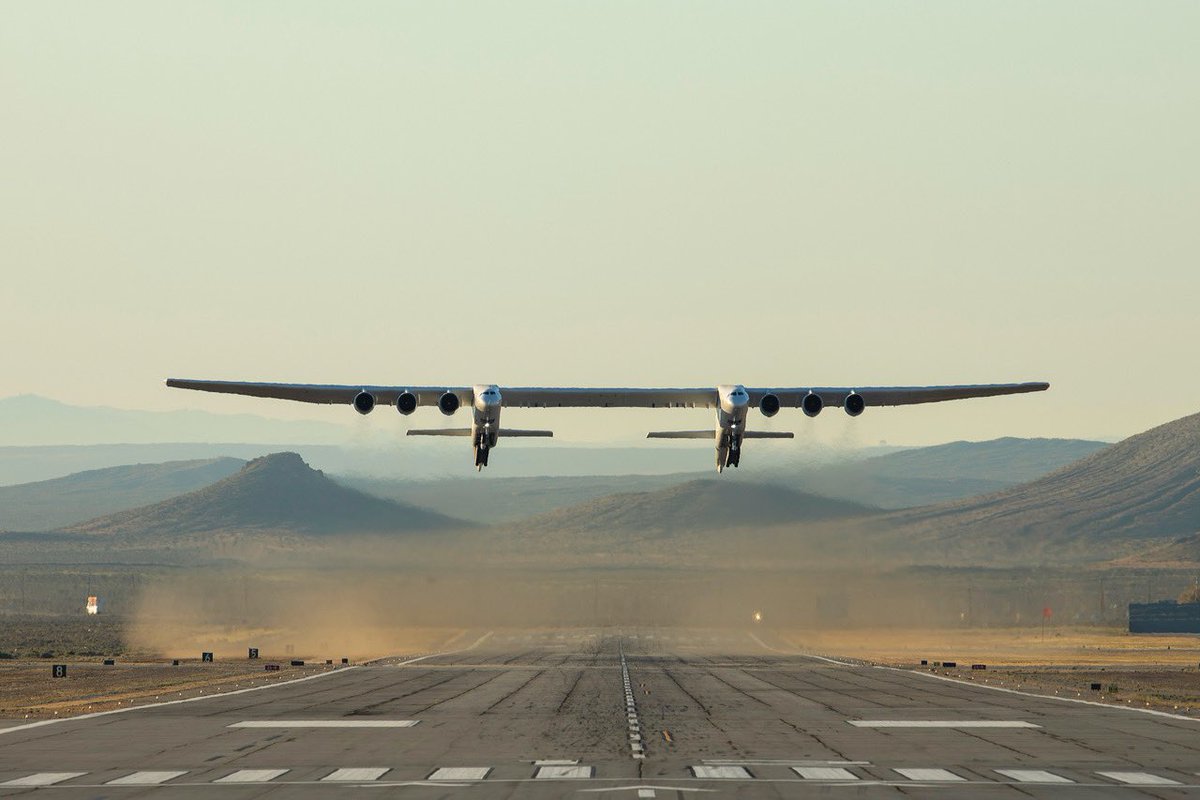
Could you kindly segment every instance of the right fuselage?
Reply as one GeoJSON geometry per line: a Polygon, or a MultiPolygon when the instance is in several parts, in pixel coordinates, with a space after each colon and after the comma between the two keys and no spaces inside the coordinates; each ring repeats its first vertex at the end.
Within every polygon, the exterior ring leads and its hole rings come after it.
{"type": "Polygon", "coordinates": [[[716,443],[716,460],[718,472],[728,466],[738,467],[749,405],[749,396],[744,387],[740,385],[718,385],[717,425],[715,433],[716,443]]]}

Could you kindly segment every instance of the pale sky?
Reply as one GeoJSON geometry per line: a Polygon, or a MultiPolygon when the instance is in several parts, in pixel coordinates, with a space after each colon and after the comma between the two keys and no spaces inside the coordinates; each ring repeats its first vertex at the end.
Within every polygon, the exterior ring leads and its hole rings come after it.
{"type": "MultiPolygon", "coordinates": [[[[1049,394],[843,415],[780,414],[769,426],[836,440],[914,444],[1002,436],[1120,437],[1200,409],[1197,308],[1200,303],[1200,4],[1193,2],[564,2],[531,3],[51,3],[0,3],[0,396],[32,392],[79,404],[154,409],[188,408],[341,421],[351,410],[165,390],[164,376],[315,382],[538,385],[866,385],[1051,380],[1049,394]]],[[[646,430],[706,425],[708,412],[508,412],[508,425],[555,426],[566,440],[637,442],[646,430]]],[[[408,419],[423,427],[444,421],[429,409],[408,419]]]]}

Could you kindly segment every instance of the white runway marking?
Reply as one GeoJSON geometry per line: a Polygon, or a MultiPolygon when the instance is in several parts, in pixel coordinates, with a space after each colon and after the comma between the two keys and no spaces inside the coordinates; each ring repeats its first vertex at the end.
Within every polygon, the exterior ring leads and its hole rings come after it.
{"type": "Polygon", "coordinates": [[[850,725],[862,728],[1040,728],[1041,726],[1028,722],[1016,720],[847,720],[850,725]]]}
{"type": "Polygon", "coordinates": [[[383,775],[388,772],[390,768],[340,768],[321,779],[322,781],[339,782],[347,781],[356,782],[360,782],[375,781],[383,775]]]}
{"type": "Polygon", "coordinates": [[[139,771],[107,782],[106,785],[158,785],[177,777],[187,774],[186,770],[181,771],[139,771]]]}
{"type": "Polygon", "coordinates": [[[751,779],[753,776],[744,767],[738,766],[692,766],[691,769],[696,778],[709,779],[751,779]]]}
{"type": "Polygon", "coordinates": [[[84,772],[49,772],[47,773],[37,773],[21,778],[10,780],[0,784],[0,786],[26,787],[49,786],[77,777],[88,774],[84,772]]]}
{"type": "Polygon", "coordinates": [[[964,778],[944,769],[932,768],[898,768],[893,770],[910,780],[924,782],[955,782],[964,781],[964,778]]]}
{"type": "Polygon", "coordinates": [[[286,769],[243,769],[214,781],[214,783],[257,783],[268,782],[290,771],[286,769]]]}
{"type": "Polygon", "coordinates": [[[491,771],[491,767],[444,767],[436,769],[427,779],[433,781],[448,780],[463,781],[485,779],[491,771]]]}
{"type": "Polygon", "coordinates": [[[1016,769],[997,769],[996,772],[1019,782],[1046,783],[1075,783],[1072,780],[1044,770],[1016,769]]]}
{"type": "Polygon", "coordinates": [[[799,775],[806,780],[858,780],[858,776],[843,768],[837,767],[793,767],[792,769],[799,775]]]}
{"type": "Polygon", "coordinates": [[[543,760],[534,760],[533,765],[538,767],[549,766],[570,766],[580,764],[578,759],[571,760],[567,759],[545,759],[543,760]]]}
{"type": "Polygon", "coordinates": [[[414,720],[250,720],[227,725],[231,728],[266,728],[270,729],[279,728],[406,728],[415,726],[420,721],[414,720]]]}
{"type": "Polygon", "coordinates": [[[1111,771],[1113,772],[1097,772],[1098,775],[1126,784],[1135,785],[1180,785],[1178,781],[1143,772],[1111,771]]]}
{"type": "Polygon", "coordinates": [[[535,779],[584,779],[591,778],[593,773],[593,768],[589,766],[544,766],[538,768],[535,779]]]}

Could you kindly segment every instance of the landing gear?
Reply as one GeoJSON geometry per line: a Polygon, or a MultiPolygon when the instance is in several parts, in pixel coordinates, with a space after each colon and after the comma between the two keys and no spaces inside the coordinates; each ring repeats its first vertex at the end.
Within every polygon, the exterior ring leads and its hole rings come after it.
{"type": "Polygon", "coordinates": [[[485,426],[476,436],[474,448],[475,458],[475,464],[477,471],[481,471],[483,467],[488,466],[488,457],[490,450],[496,445],[497,436],[491,431],[490,426],[485,426]]]}

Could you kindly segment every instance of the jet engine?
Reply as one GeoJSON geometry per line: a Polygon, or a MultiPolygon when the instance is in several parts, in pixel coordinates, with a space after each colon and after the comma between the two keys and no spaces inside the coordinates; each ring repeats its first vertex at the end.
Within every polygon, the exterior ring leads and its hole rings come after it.
{"type": "Polygon", "coordinates": [[[843,407],[846,413],[852,417],[856,417],[865,411],[865,401],[862,396],[855,392],[851,392],[845,399],[843,403],[843,407]]]}
{"type": "Polygon", "coordinates": [[[374,408],[376,404],[376,398],[371,394],[365,391],[361,391],[353,398],[353,405],[356,411],[363,415],[369,414],[374,408]]]}
{"type": "Polygon", "coordinates": [[[769,393],[763,396],[760,401],[760,411],[764,416],[769,418],[775,416],[780,409],[781,405],[779,398],[775,394],[769,393]]]}
{"type": "Polygon", "coordinates": [[[404,391],[396,398],[396,408],[399,413],[406,416],[414,412],[418,403],[417,398],[412,392],[404,391]]]}
{"type": "Polygon", "coordinates": [[[447,416],[451,416],[459,409],[461,402],[458,396],[452,392],[445,392],[438,398],[438,406],[441,412],[447,416]]]}
{"type": "Polygon", "coordinates": [[[821,395],[811,392],[802,399],[801,405],[803,412],[809,417],[815,417],[823,410],[823,401],[821,395]]]}

